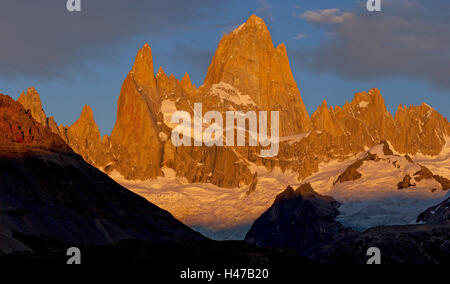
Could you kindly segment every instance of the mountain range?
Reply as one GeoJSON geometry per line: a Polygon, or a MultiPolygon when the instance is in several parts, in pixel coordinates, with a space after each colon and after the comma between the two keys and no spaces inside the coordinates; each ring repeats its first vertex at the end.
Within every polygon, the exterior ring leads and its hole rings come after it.
{"type": "Polygon", "coordinates": [[[251,185],[257,178],[248,163],[260,164],[270,170],[278,166],[284,171],[291,169],[297,172],[300,180],[316,172],[320,163],[361,153],[385,140],[390,142],[395,150],[403,154],[439,155],[446,143],[446,137],[450,135],[450,125],[447,119],[425,103],[419,106],[399,106],[394,117],[388,112],[380,91],[376,88],[356,94],[351,102],[346,102],[343,106],[329,107],[326,101],[310,116],[307,111],[292,73],[284,44],[274,47],[270,34],[263,20],[253,15],[246,22],[222,38],[210,65],[203,85],[198,88],[192,84],[187,73],[180,81],[172,75],[168,76],[161,67],[155,76],[151,48],[147,43],[138,51],[133,67],[125,79],[118,99],[116,123],[110,136],[106,135],[102,138],[89,105],[84,108],[79,119],[71,126],[56,126],[53,118],[46,118],[36,91],[32,87],[18,99],[39,122],[46,124],[88,162],[108,173],[116,171],[128,180],[146,180],[163,175],[162,167],[172,168],[180,176],[187,178],[189,182],[207,182],[218,186],[231,188],[251,185]],[[263,110],[280,112],[280,152],[276,158],[262,159],[256,150],[249,147],[174,147],[169,139],[174,126],[170,122],[170,115],[177,110],[192,111],[194,103],[202,103],[204,113],[210,110],[216,110],[224,113],[228,110],[263,110]]]}
{"type": "MultiPolygon", "coordinates": [[[[155,72],[151,47],[146,43],[137,53],[133,66],[124,80],[117,103],[117,118],[111,134],[102,136],[89,106],[84,107],[78,120],[69,126],[57,125],[54,118],[46,115],[37,91],[32,88],[21,94],[18,101],[28,112],[18,111],[32,117],[34,128],[30,128],[30,135],[16,129],[7,136],[8,156],[24,158],[23,152],[40,158],[32,158],[41,169],[84,162],[82,166],[73,166],[80,176],[98,176],[100,180],[88,179],[87,184],[97,188],[96,183],[109,183],[119,193],[125,187],[171,213],[174,217],[211,238],[222,239],[244,239],[255,220],[265,212],[279,193],[289,185],[302,187],[309,183],[320,196],[328,195],[341,205],[337,208],[328,204],[326,210],[334,213],[331,222],[336,219],[346,230],[364,231],[379,225],[402,225],[416,223],[420,213],[444,200],[450,187],[450,124],[447,119],[426,103],[416,106],[399,106],[394,116],[388,112],[380,91],[376,88],[354,94],[353,99],[340,106],[328,106],[326,100],[310,115],[307,111],[292,73],[285,44],[274,46],[269,30],[262,19],[253,15],[247,21],[221,39],[202,85],[198,87],[193,85],[187,72],[181,80],[166,74],[161,67],[155,72]],[[262,146],[255,147],[227,146],[222,147],[192,146],[175,147],[170,140],[172,130],[171,115],[178,110],[192,113],[195,103],[202,103],[204,113],[213,109],[223,114],[230,110],[251,111],[280,111],[280,139],[279,152],[276,157],[264,158],[259,155],[262,146]],[[19,149],[15,143],[27,143],[51,154],[36,153],[27,148],[19,149]],[[39,136],[31,133],[44,133],[48,139],[38,143],[39,136]],[[106,179],[108,175],[118,183],[106,179]]],[[[148,205],[140,204],[150,214],[163,214],[169,223],[177,221],[173,218],[148,205]]],[[[172,226],[185,233],[188,238],[201,238],[182,224],[172,226]]],[[[152,225],[143,220],[136,220],[139,228],[152,225]]],[[[109,236],[122,235],[119,225],[109,236]]],[[[129,195],[130,202],[138,202],[138,196],[129,195]]],[[[130,237],[141,236],[138,231],[130,237]]],[[[209,127],[203,122],[202,128],[209,127]]],[[[247,130],[246,136],[253,135],[247,130]]],[[[286,195],[294,195],[290,190],[286,195]]]]}

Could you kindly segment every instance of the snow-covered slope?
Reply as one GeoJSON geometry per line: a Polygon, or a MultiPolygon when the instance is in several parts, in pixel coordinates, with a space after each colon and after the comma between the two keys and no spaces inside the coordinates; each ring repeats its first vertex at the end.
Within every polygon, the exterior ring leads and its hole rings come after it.
{"type": "Polygon", "coordinates": [[[427,167],[435,175],[439,175],[446,178],[450,178],[449,151],[449,142],[446,147],[440,155],[435,157],[416,156],[411,158],[394,152],[390,155],[385,154],[381,145],[375,147],[366,152],[344,162],[333,162],[321,165],[319,172],[303,181],[311,183],[312,187],[319,193],[332,196],[343,205],[338,209],[342,214],[336,219],[343,224],[361,231],[377,225],[399,225],[415,223],[417,217],[421,212],[445,199],[448,191],[442,190],[442,186],[435,178],[427,178],[421,179],[415,174],[421,170],[421,165],[427,167]],[[364,160],[369,154],[373,156],[373,160],[367,158],[356,170],[362,175],[358,179],[341,182],[336,182],[344,171],[360,160],[364,160]],[[411,178],[411,183],[416,185],[399,189],[399,184],[408,174],[411,178]]]}
{"type": "Polygon", "coordinates": [[[290,185],[295,187],[308,182],[320,194],[332,196],[342,204],[339,210],[341,214],[336,220],[357,230],[362,230],[379,225],[397,225],[414,223],[419,214],[428,208],[443,201],[448,195],[439,182],[433,178],[420,179],[416,174],[425,165],[433,174],[448,178],[450,177],[450,142],[439,156],[429,157],[420,155],[412,157],[401,155],[395,152],[391,145],[387,143],[390,153],[386,154],[382,144],[344,161],[332,161],[326,164],[321,164],[318,172],[302,181],[297,181],[295,172],[283,173],[277,168],[270,173],[263,167],[250,164],[252,173],[258,172],[258,182],[255,191],[248,195],[249,186],[231,189],[223,188],[207,183],[188,183],[185,178],[177,177],[172,169],[164,168],[165,176],[143,182],[126,180],[116,173],[111,175],[117,182],[162,208],[169,211],[178,219],[209,237],[215,239],[243,239],[255,219],[271,206],[276,195],[290,185]],[[339,182],[339,177],[350,167],[359,161],[363,161],[356,170],[361,176],[348,181],[339,182]],[[398,185],[406,175],[411,176],[411,183],[416,185],[400,189],[398,185]]]}
{"type": "Polygon", "coordinates": [[[188,183],[185,178],[176,177],[175,172],[167,168],[163,168],[165,176],[143,182],[126,180],[116,173],[110,176],[123,186],[144,197],[158,206],[170,212],[174,217],[207,236],[213,239],[243,239],[255,219],[271,206],[276,195],[285,189],[287,185],[297,183],[294,173],[283,173],[277,168],[270,173],[263,167],[257,167],[253,165],[252,170],[258,173],[258,182],[254,192],[248,195],[249,187],[229,189],[218,187],[212,184],[204,183],[188,183]]]}
{"type": "Polygon", "coordinates": [[[450,177],[450,137],[446,137],[446,145],[440,155],[436,156],[429,156],[418,154],[413,157],[414,161],[425,166],[430,169],[434,173],[446,177],[450,177]]]}

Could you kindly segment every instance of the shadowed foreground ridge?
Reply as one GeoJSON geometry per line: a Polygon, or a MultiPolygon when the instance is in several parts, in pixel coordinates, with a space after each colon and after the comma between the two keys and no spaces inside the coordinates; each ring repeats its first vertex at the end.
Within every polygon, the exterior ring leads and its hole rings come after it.
{"type": "Polygon", "coordinates": [[[365,264],[367,260],[367,249],[371,247],[376,247],[380,249],[381,253],[381,260],[383,264],[450,264],[450,225],[404,225],[402,226],[384,226],[372,228],[362,233],[345,236],[338,236],[335,241],[325,245],[315,252],[316,253],[309,258],[318,263],[361,264],[365,264]]]}
{"type": "Polygon", "coordinates": [[[174,218],[168,213],[119,185],[102,172],[87,163],[70,149],[59,136],[33,119],[30,113],[8,96],[0,95],[0,249],[0,253],[10,253],[16,251],[30,251],[29,247],[14,236],[21,235],[50,238],[67,245],[106,245],[125,239],[137,239],[156,242],[203,241],[207,239],[195,232],[174,218]]]}
{"type": "Polygon", "coordinates": [[[450,197],[444,201],[439,204],[428,209],[420,214],[417,219],[417,222],[422,222],[428,224],[450,224],[450,197]]]}
{"type": "Polygon", "coordinates": [[[304,184],[296,190],[289,187],[283,192],[277,196],[273,205],[261,217],[256,220],[247,234],[245,240],[250,243],[260,246],[267,247],[284,247],[292,249],[302,255],[306,256],[322,245],[332,240],[334,236],[342,231],[348,230],[334,219],[340,214],[337,209],[340,204],[331,197],[319,195],[312,188],[310,184],[304,184]]]}
{"type": "Polygon", "coordinates": [[[249,243],[262,247],[282,248],[294,250],[301,255],[307,257],[314,263],[367,263],[367,251],[371,246],[381,249],[382,263],[393,263],[429,264],[434,263],[446,264],[450,263],[450,224],[448,220],[448,200],[428,209],[419,216],[418,220],[427,224],[396,226],[384,226],[371,228],[361,233],[354,231],[343,226],[334,219],[339,215],[338,204],[333,198],[316,194],[309,184],[304,184],[295,191],[290,186],[282,193],[278,195],[273,205],[259,218],[253,224],[245,239],[249,243]]]}

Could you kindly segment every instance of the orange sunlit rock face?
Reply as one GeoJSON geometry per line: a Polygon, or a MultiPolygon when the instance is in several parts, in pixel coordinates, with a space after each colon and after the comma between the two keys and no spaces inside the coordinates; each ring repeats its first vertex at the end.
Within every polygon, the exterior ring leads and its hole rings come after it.
{"type": "Polygon", "coordinates": [[[18,99],[38,121],[43,121],[89,163],[109,173],[115,170],[127,179],[145,180],[163,175],[162,168],[166,167],[174,170],[178,176],[184,177],[190,182],[208,182],[223,187],[238,187],[256,185],[258,177],[251,169],[252,165],[264,166],[268,171],[278,167],[284,171],[291,170],[297,173],[300,180],[318,171],[319,163],[337,159],[342,160],[374,146],[385,140],[390,142],[395,150],[404,154],[417,154],[438,155],[446,143],[445,137],[450,135],[450,125],[447,119],[426,104],[408,108],[400,106],[394,117],[388,112],[383,98],[379,90],[375,88],[365,92],[356,93],[352,101],[332,108],[326,101],[309,117],[290,68],[285,46],[281,44],[275,48],[269,31],[263,20],[253,15],[243,24],[229,34],[223,36],[210,65],[203,85],[197,88],[192,82],[188,73],[179,81],[173,74],[167,75],[161,66],[155,76],[151,48],[147,43],[138,51],[134,64],[123,83],[117,106],[117,119],[111,136],[105,135],[102,140],[91,109],[85,106],[79,120],[69,127],[57,127],[52,118],[46,120],[37,92],[32,88],[18,99]],[[175,110],[184,110],[191,113],[195,102],[203,103],[203,111],[216,110],[223,114],[228,110],[280,111],[280,149],[276,158],[260,158],[260,147],[174,147],[170,140],[171,131],[170,116],[175,110]]]}
{"type": "Polygon", "coordinates": [[[315,129],[327,132],[333,137],[348,137],[351,143],[357,145],[372,145],[382,140],[389,140],[398,152],[415,155],[419,152],[429,155],[435,155],[439,154],[445,144],[445,136],[450,133],[449,123],[444,117],[428,105],[424,104],[420,106],[405,108],[399,106],[394,118],[387,110],[383,98],[378,89],[373,89],[368,92],[357,93],[351,103],[347,103],[342,107],[328,108],[326,102],[313,113],[312,118],[315,129]]]}
{"type": "Polygon", "coordinates": [[[115,149],[117,154],[115,166],[119,172],[126,177],[132,179],[143,179],[155,177],[161,174],[160,165],[162,158],[162,146],[158,138],[159,131],[155,116],[159,108],[159,92],[156,85],[156,80],[154,75],[152,54],[150,47],[146,44],[138,53],[133,67],[122,86],[118,102],[117,115],[117,120],[111,135],[111,143],[118,146],[115,149]]]}
{"type": "Polygon", "coordinates": [[[282,123],[280,127],[281,136],[310,131],[312,127],[310,119],[291,71],[285,45],[281,44],[275,48],[269,31],[263,20],[253,14],[245,23],[229,34],[224,36],[220,42],[208,71],[205,81],[205,86],[225,82],[246,93],[252,98],[261,109],[272,110],[279,110],[282,123]]]}
{"type": "Polygon", "coordinates": [[[48,128],[33,119],[30,111],[24,109],[22,105],[7,96],[0,94],[0,130],[3,134],[0,137],[0,154],[2,157],[9,156],[20,156],[32,151],[72,152],[72,151],[59,136],[55,134],[48,128]]]}
{"type": "Polygon", "coordinates": [[[38,93],[35,89],[34,87],[29,87],[31,88],[28,88],[27,92],[22,92],[19,98],[18,97],[18,102],[22,104],[25,109],[30,110],[32,115],[35,120],[43,125],[46,125],[47,117],[43,109],[39,94],[38,93]]]}

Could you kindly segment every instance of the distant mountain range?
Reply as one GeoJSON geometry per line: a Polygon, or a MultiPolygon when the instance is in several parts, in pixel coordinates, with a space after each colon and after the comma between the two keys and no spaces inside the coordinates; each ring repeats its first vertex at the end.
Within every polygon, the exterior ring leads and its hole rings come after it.
{"type": "Polygon", "coordinates": [[[187,178],[189,182],[207,182],[227,188],[247,186],[257,183],[257,178],[250,168],[250,163],[261,165],[270,170],[278,166],[284,171],[291,169],[297,172],[300,181],[316,172],[320,163],[361,153],[385,140],[390,142],[395,150],[403,154],[439,155],[446,143],[446,137],[450,135],[449,121],[427,104],[407,107],[400,105],[394,118],[387,110],[379,89],[355,94],[353,101],[342,106],[329,107],[326,101],[309,117],[291,70],[284,43],[274,48],[270,34],[263,20],[252,15],[247,22],[222,38],[214,56],[203,85],[198,88],[192,84],[187,73],[180,81],[172,75],[168,76],[161,67],[155,76],[151,48],[147,43],[139,50],[132,68],[123,84],[118,101],[116,123],[111,135],[101,138],[91,109],[87,106],[83,109],[81,116],[73,125],[66,127],[56,125],[53,118],[47,119],[35,89],[30,89],[18,99],[26,109],[30,109],[36,120],[47,125],[88,162],[108,173],[116,171],[127,179],[145,180],[163,175],[162,167],[172,168],[180,176],[187,178]],[[224,113],[228,110],[253,110],[280,111],[280,154],[274,158],[260,158],[258,149],[251,147],[174,147],[169,139],[173,126],[170,122],[170,115],[177,110],[185,110],[192,113],[193,103],[203,103],[203,111],[216,110],[224,113]]]}

